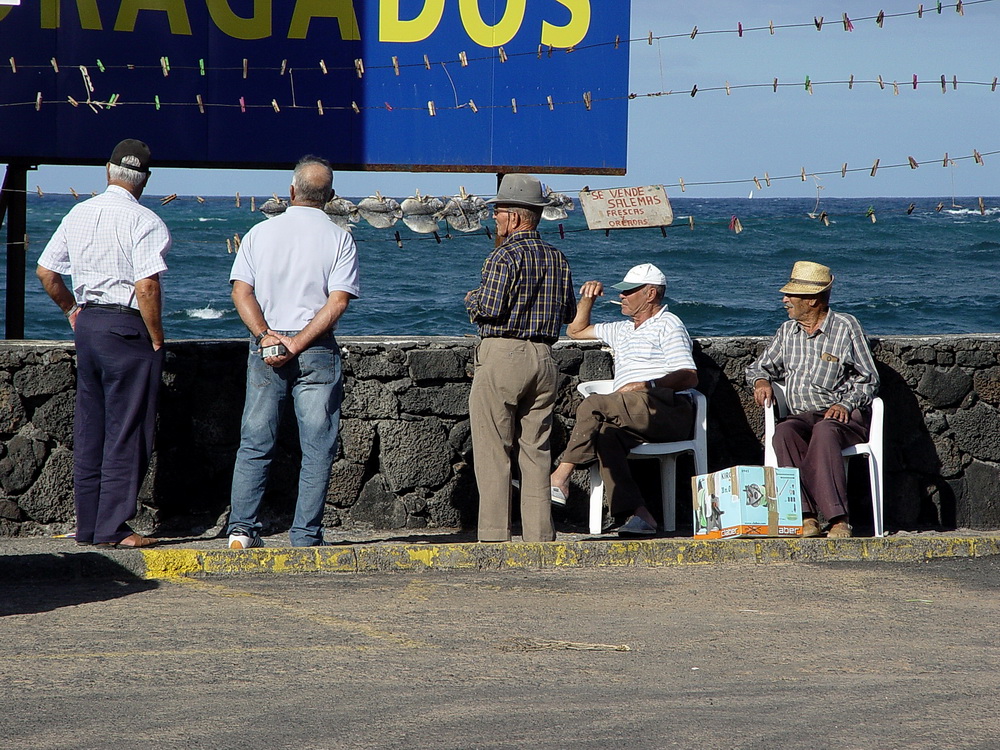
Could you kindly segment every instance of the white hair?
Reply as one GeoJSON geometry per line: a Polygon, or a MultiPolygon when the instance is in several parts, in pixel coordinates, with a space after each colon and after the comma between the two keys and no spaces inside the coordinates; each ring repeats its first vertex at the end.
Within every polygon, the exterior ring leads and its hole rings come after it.
{"type": "Polygon", "coordinates": [[[149,174],[137,171],[130,168],[109,163],[108,166],[110,180],[118,182],[123,182],[131,186],[136,187],[143,185],[149,174]]]}

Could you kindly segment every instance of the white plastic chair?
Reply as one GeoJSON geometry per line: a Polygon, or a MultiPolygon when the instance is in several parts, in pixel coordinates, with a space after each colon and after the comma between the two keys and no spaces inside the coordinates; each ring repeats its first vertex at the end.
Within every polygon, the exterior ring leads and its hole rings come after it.
{"type": "MultiPolygon", "coordinates": [[[[848,466],[848,459],[853,456],[864,456],[868,459],[875,537],[884,537],[883,506],[883,448],[884,406],[881,398],[875,397],[872,403],[872,416],[868,442],[862,443],[845,448],[842,452],[846,473],[848,466]]],[[[765,436],[764,443],[765,453],[764,466],[778,467],[777,460],[773,445],[776,420],[788,416],[788,409],[783,382],[771,382],[775,403],[773,408],[764,410],[765,420],[765,436]]]]}
{"type": "MultiPolygon", "coordinates": [[[[678,454],[693,453],[696,474],[707,474],[707,398],[694,388],[678,392],[691,396],[695,408],[694,437],[689,440],[664,443],[643,443],[632,449],[628,458],[659,459],[664,530],[673,532],[676,528],[676,459],[678,454]]],[[[597,461],[590,468],[591,490],[589,512],[589,527],[592,534],[602,533],[603,509],[603,482],[597,461]]],[[[597,380],[580,383],[577,390],[585,397],[594,394],[605,394],[613,392],[613,380],[597,380]]]]}

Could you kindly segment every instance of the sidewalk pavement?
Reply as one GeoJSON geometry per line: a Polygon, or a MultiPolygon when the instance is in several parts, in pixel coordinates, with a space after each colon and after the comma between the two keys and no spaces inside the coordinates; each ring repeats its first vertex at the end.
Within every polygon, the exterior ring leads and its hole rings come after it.
{"type": "Polygon", "coordinates": [[[265,547],[247,550],[227,550],[225,538],[165,538],[159,546],[138,550],[78,547],[72,539],[40,537],[0,538],[0,582],[13,581],[86,578],[155,580],[184,577],[265,576],[307,573],[340,573],[451,570],[544,569],[568,567],[654,567],[719,563],[830,562],[921,562],[935,559],[984,557],[1000,554],[1000,531],[975,531],[971,530],[899,532],[883,538],[824,539],[772,538],[714,540],[703,541],[680,535],[628,541],[611,534],[560,533],[556,542],[538,543],[476,543],[474,532],[454,529],[423,529],[410,531],[327,530],[328,547],[289,548],[286,533],[264,538],[265,547]]]}

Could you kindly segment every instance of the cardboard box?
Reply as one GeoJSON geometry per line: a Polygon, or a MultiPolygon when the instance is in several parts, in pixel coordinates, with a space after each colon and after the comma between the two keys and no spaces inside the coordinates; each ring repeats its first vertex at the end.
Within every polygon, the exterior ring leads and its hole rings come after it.
{"type": "Polygon", "coordinates": [[[801,535],[802,527],[801,498],[798,469],[749,466],[735,466],[731,468],[691,478],[694,516],[694,538],[709,539],[747,537],[795,537],[801,535]]]}

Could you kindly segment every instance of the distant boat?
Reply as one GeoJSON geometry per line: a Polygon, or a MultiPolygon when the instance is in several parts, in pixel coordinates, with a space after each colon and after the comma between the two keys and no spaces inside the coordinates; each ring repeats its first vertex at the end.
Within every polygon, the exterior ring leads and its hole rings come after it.
{"type": "Polygon", "coordinates": [[[749,192],[748,199],[752,199],[753,197],[753,190],[752,190],[749,192]]]}

